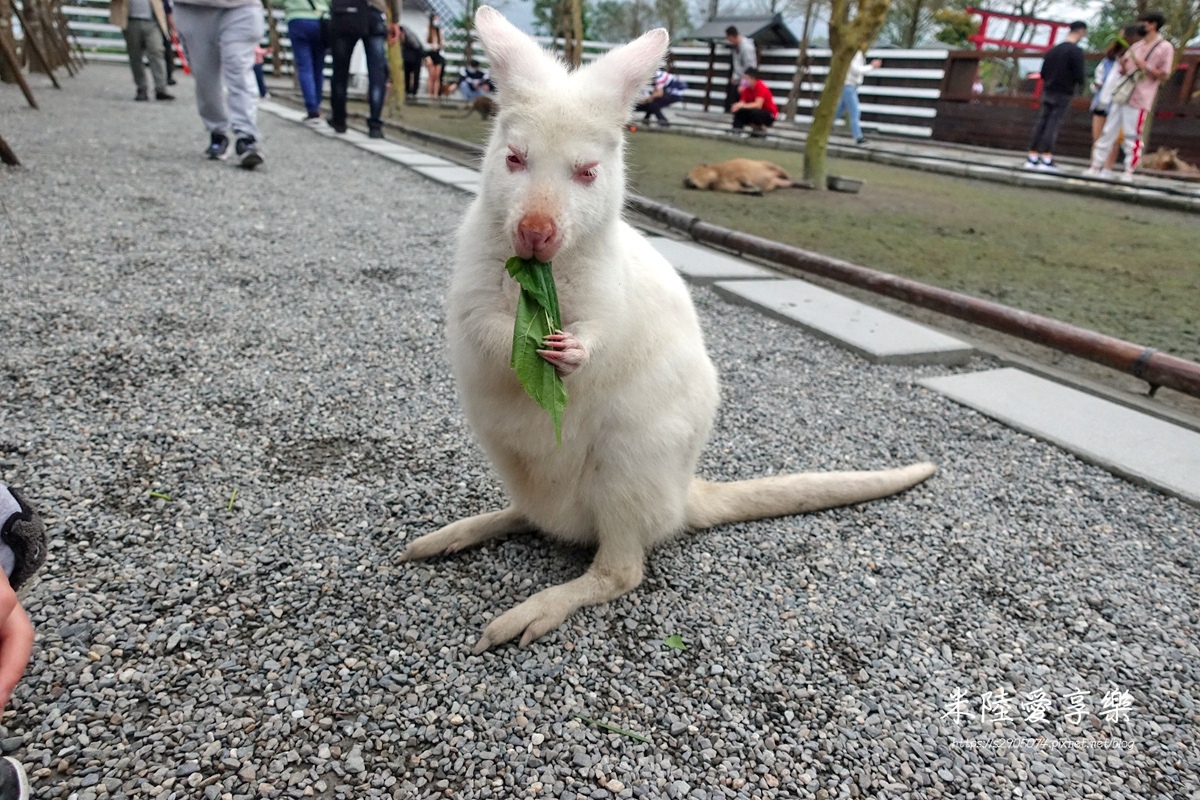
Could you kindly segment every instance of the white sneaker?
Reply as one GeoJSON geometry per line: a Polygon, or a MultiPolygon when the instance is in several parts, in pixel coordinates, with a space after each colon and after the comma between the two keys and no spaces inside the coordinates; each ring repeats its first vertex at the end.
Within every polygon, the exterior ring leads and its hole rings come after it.
{"type": "MultiPolygon", "coordinates": [[[[1126,183],[1133,183],[1133,173],[1129,171],[1125,171],[1116,176],[1119,181],[1126,183]]],[[[1111,178],[1111,172],[1110,175],[1111,178]]]]}
{"type": "Polygon", "coordinates": [[[1045,172],[1054,172],[1056,173],[1061,171],[1058,166],[1051,161],[1049,162],[1042,160],[1037,165],[1037,170],[1045,172]]]}
{"type": "Polygon", "coordinates": [[[1101,170],[1090,166],[1081,174],[1085,177],[1089,177],[1096,178],[1101,176],[1101,170]]]}
{"type": "Polygon", "coordinates": [[[1036,159],[1028,159],[1023,163],[1023,168],[1027,170],[1034,170],[1039,168],[1039,161],[1036,159]]]}
{"type": "Polygon", "coordinates": [[[1099,174],[1099,177],[1106,180],[1113,180],[1114,176],[1113,172],[1108,169],[1102,169],[1099,174]]]}

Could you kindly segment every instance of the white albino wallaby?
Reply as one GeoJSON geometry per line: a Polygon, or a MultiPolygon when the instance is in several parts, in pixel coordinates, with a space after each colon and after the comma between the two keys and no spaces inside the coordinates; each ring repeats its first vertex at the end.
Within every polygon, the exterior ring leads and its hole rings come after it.
{"type": "Polygon", "coordinates": [[[890,495],[922,481],[936,470],[930,463],[886,471],[788,475],[724,484],[709,483],[694,477],[697,460],[709,436],[718,403],[718,383],[687,288],[671,266],[621,216],[624,193],[623,133],[633,102],[666,54],[668,34],[656,29],[573,73],[486,5],[477,11],[476,24],[500,91],[499,111],[483,161],[481,189],[462,224],[447,302],[447,325],[452,367],[467,416],[512,498],[509,508],[462,520],[414,540],[401,557],[406,561],[455,552],[501,535],[536,530],[566,542],[597,546],[596,557],[584,576],[539,592],[487,625],[474,652],[519,636],[522,646],[554,629],[579,607],[607,602],[640,585],[646,550],[686,530],[826,508],[890,495]],[[559,449],[550,416],[527,396],[509,365],[519,287],[503,266],[512,255],[552,262],[565,330],[548,338],[541,353],[563,375],[569,394],[559,449]]]}

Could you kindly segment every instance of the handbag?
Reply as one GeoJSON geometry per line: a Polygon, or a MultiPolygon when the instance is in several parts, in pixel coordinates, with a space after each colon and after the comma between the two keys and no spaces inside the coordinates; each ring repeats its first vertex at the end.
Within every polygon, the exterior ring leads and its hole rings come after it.
{"type": "Polygon", "coordinates": [[[364,38],[372,34],[372,24],[374,20],[373,10],[367,0],[331,0],[329,15],[330,21],[329,28],[330,35],[349,38],[364,38]]]}
{"type": "MultiPolygon", "coordinates": [[[[1143,79],[1143,72],[1139,69],[1135,69],[1134,71],[1126,74],[1113,90],[1112,102],[1123,105],[1128,103],[1137,85],[1143,79]]],[[[1162,38],[1150,48],[1143,60],[1147,62],[1150,56],[1162,41],[1162,38]]]]}
{"type": "MultiPolygon", "coordinates": [[[[327,44],[330,37],[330,17],[328,9],[320,12],[318,20],[320,35],[323,43],[327,44]]],[[[314,12],[319,11],[314,0],[306,0],[314,12]]]]}

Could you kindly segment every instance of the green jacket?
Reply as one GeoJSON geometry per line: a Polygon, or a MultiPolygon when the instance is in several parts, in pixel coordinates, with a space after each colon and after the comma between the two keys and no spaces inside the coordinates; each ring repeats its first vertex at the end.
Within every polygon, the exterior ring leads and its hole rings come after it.
{"type": "Polygon", "coordinates": [[[318,19],[329,11],[329,0],[308,0],[271,0],[271,6],[285,10],[285,21],[290,21],[294,19],[318,19]]]}

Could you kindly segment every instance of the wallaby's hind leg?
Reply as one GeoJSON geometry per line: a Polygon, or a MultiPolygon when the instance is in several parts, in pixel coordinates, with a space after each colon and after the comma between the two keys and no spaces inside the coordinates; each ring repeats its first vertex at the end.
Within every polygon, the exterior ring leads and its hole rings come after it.
{"type": "Polygon", "coordinates": [[[521,513],[510,507],[501,511],[485,513],[452,523],[432,533],[423,536],[413,541],[400,557],[400,561],[417,561],[437,555],[448,555],[475,546],[493,538],[511,533],[530,532],[533,528],[521,513]]]}
{"type": "Polygon", "coordinates": [[[521,635],[520,646],[524,647],[534,640],[558,627],[573,613],[581,607],[609,602],[638,586],[643,578],[644,550],[640,543],[602,541],[594,560],[584,575],[571,581],[543,590],[492,621],[487,627],[472,651],[476,654],[521,635]]]}

